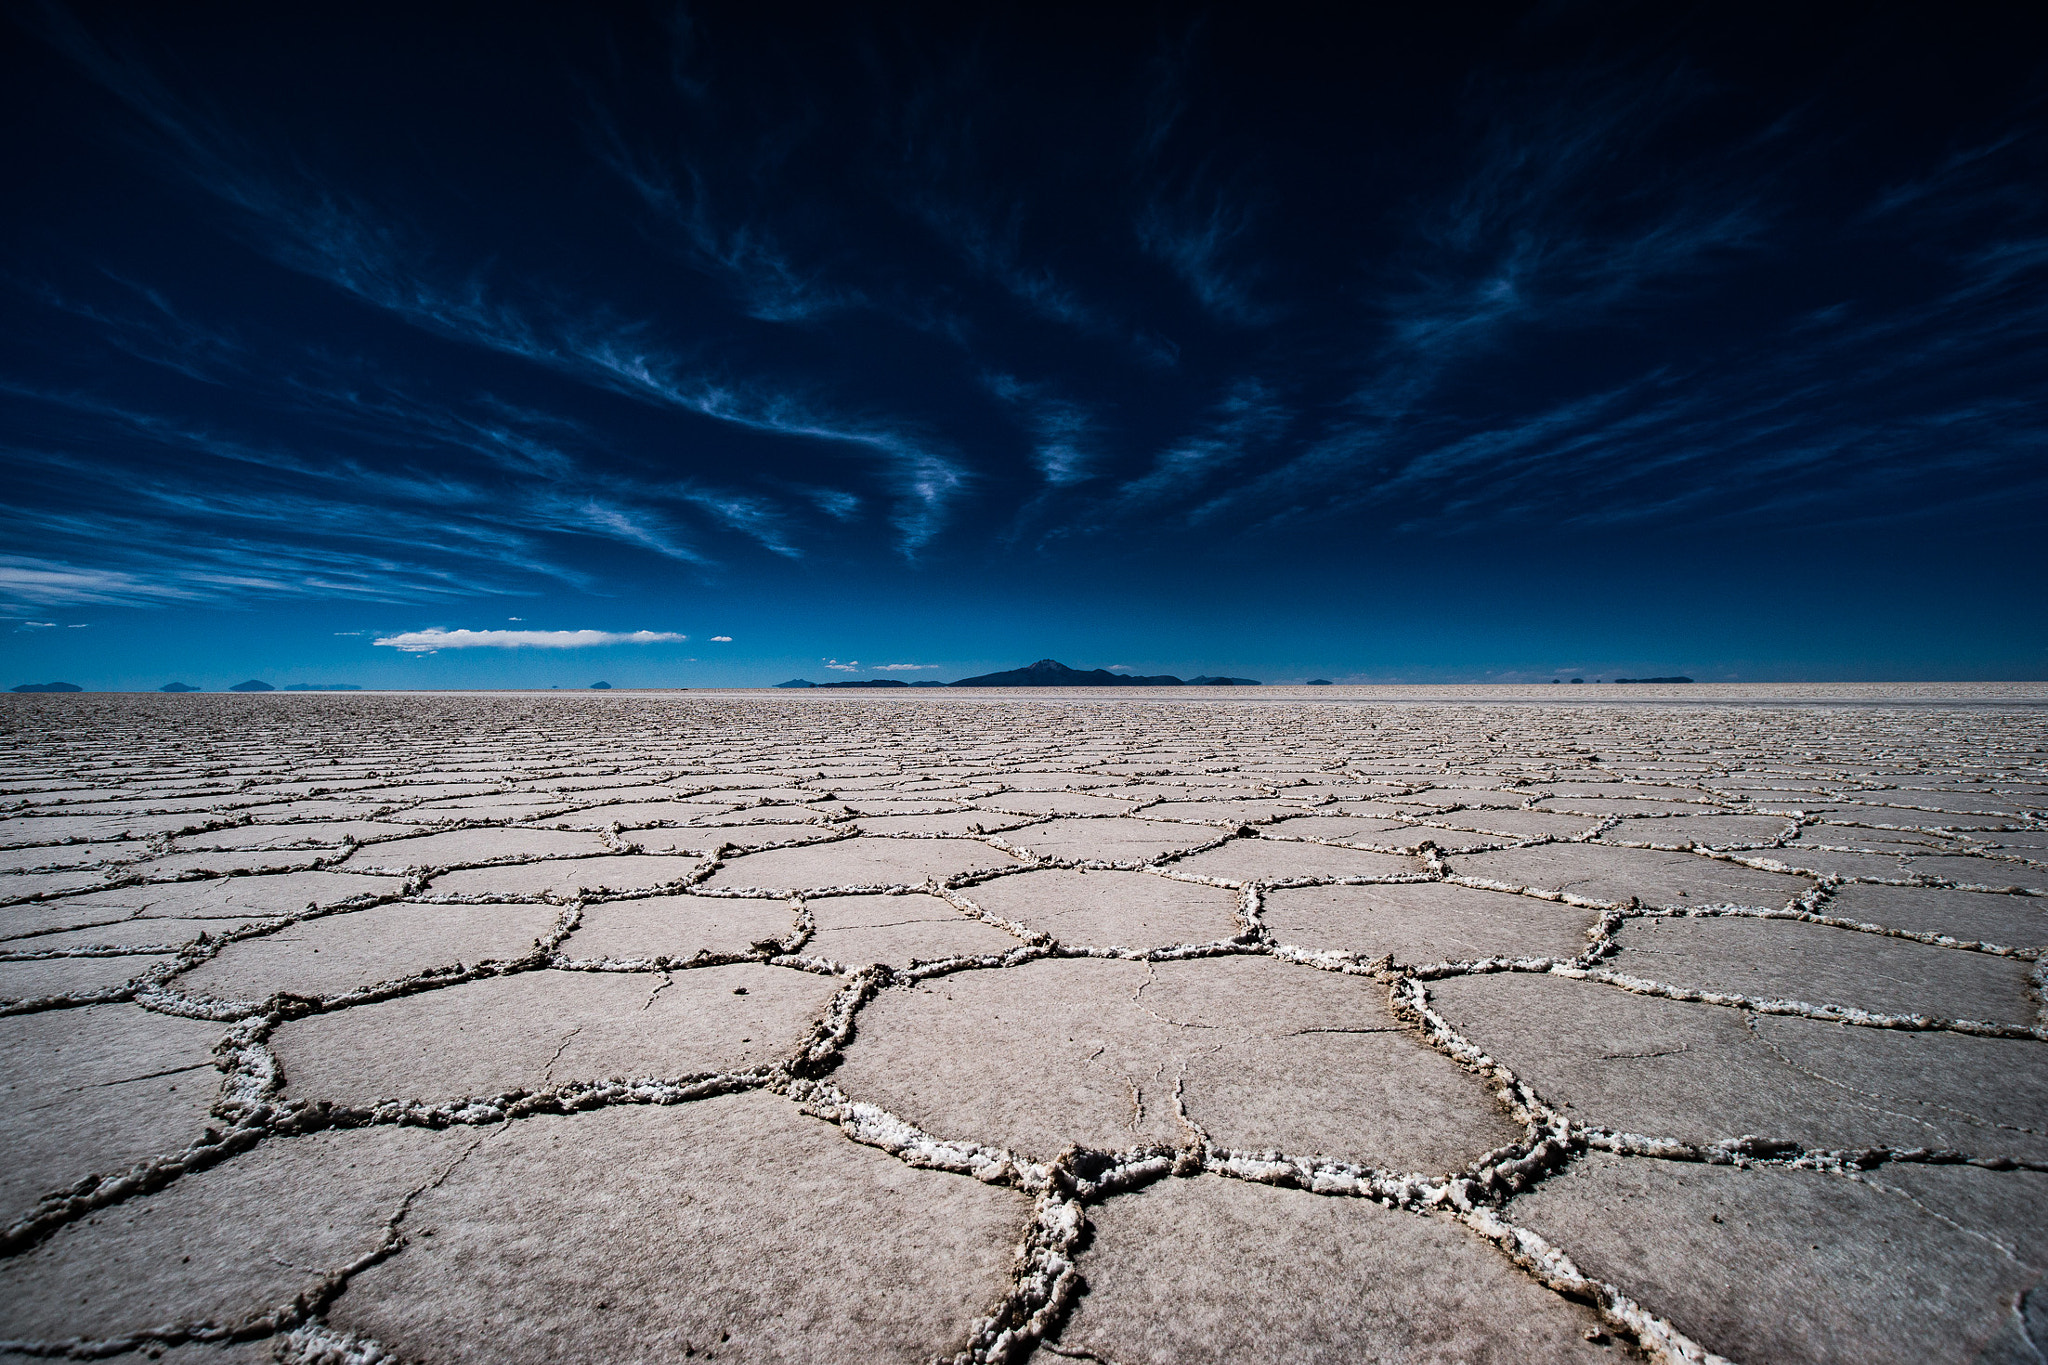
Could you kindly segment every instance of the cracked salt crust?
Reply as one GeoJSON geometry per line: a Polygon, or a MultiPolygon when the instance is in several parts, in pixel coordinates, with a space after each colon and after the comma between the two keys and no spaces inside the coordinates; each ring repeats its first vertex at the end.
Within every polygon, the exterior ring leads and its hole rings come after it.
{"type": "Polygon", "coordinates": [[[1271,934],[1282,942],[1328,948],[1368,961],[1385,956],[1405,965],[1497,959],[1572,959],[1586,950],[1602,919],[1596,911],[1436,881],[1397,885],[1333,885],[1279,889],[1265,896],[1264,918],[1271,934]]]}
{"type": "Polygon", "coordinates": [[[1374,1350],[1467,1358],[1975,1359],[2039,1353],[2048,1113],[2042,950],[2047,732],[2031,709],[1377,706],[1278,696],[1247,702],[646,698],[594,709],[578,698],[8,699],[0,787],[0,974],[22,980],[0,1012],[11,1147],[2,1354],[263,1352],[284,1360],[710,1358],[1142,1359],[1177,1330],[1173,1359],[1374,1350]],[[1386,1297],[1261,1316],[1380,1256],[1386,1297]],[[1859,1284],[1914,1285],[1911,1320],[1859,1284]],[[1212,1220],[1207,1241],[1170,1253],[1190,1218],[1212,1220]]]}
{"type": "Polygon", "coordinates": [[[1067,945],[1136,948],[1213,942],[1233,938],[1244,929],[1237,915],[1241,895],[1227,888],[1130,872],[1043,869],[974,882],[957,892],[957,899],[1027,933],[1037,931],[1067,945]]]}

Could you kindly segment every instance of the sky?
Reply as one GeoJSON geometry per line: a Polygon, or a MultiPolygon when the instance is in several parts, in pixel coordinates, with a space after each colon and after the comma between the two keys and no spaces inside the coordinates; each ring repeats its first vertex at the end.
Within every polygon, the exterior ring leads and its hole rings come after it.
{"type": "Polygon", "coordinates": [[[2048,514],[2048,63],[2019,5],[876,6],[24,4],[0,10],[0,489],[0,686],[61,679],[99,690],[264,681],[395,687],[708,686],[857,678],[950,679],[1053,657],[1077,668],[1372,682],[1689,674],[1702,680],[2048,679],[2041,536],[2048,514]]]}

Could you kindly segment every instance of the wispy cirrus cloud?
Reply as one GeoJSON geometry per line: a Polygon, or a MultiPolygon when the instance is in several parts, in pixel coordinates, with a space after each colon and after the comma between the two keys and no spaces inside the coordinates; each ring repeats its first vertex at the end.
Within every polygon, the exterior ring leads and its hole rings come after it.
{"type": "MultiPolygon", "coordinates": [[[[454,293],[436,293],[434,284],[399,272],[393,262],[351,260],[345,238],[328,237],[325,246],[340,250],[308,262],[333,282],[411,322],[455,339],[511,355],[605,388],[759,434],[825,443],[871,457],[894,498],[898,546],[908,554],[921,549],[943,526],[954,500],[973,482],[974,475],[913,423],[829,414],[793,394],[741,378],[714,376],[694,371],[689,357],[651,338],[648,324],[623,321],[600,312],[579,317],[540,318],[509,302],[494,299],[480,281],[471,280],[454,293]]],[[[710,505],[741,514],[738,525],[758,530],[765,521],[742,500],[729,498],[710,505]]],[[[772,538],[768,548],[787,553],[787,542],[772,538]]]]}
{"type": "Polygon", "coordinates": [[[156,581],[136,573],[26,556],[0,556],[0,600],[38,606],[95,605],[111,606],[159,605],[200,600],[204,594],[178,584],[156,581]]]}
{"type": "Polygon", "coordinates": [[[1205,194],[1197,190],[1176,201],[1155,199],[1135,220],[1134,231],[1140,246],[1175,272],[1207,313],[1238,326],[1258,326],[1274,321],[1273,309],[1258,300],[1251,284],[1256,270],[1231,261],[1232,248],[1250,234],[1253,214],[1246,205],[1215,191],[1205,194]]]}
{"type": "Polygon", "coordinates": [[[242,600],[357,600],[391,602],[439,600],[519,590],[515,585],[479,581],[448,570],[423,570],[416,565],[365,554],[289,548],[229,538],[215,539],[200,547],[187,540],[183,556],[169,554],[176,537],[144,522],[94,522],[82,519],[75,528],[131,538],[118,552],[79,553],[70,559],[35,556],[0,556],[0,601],[29,606],[101,606],[160,607],[242,600]]]}
{"type": "MultiPolygon", "coordinates": [[[[517,299],[492,285],[486,270],[452,271],[432,264],[438,255],[422,233],[379,213],[367,202],[175,94],[143,62],[108,48],[68,15],[52,12],[48,26],[51,39],[107,89],[129,104],[173,150],[191,181],[241,212],[267,253],[282,265],[326,282],[370,306],[447,339],[522,360],[585,384],[759,434],[822,443],[871,459],[893,496],[898,548],[913,555],[942,529],[954,501],[973,483],[973,473],[918,423],[871,414],[844,415],[773,380],[720,372],[702,358],[702,346],[665,340],[658,325],[526,280],[517,299]]],[[[770,547],[784,553],[788,542],[778,539],[770,547]]],[[[721,259],[738,262],[730,246],[721,259]]]]}
{"type": "Polygon", "coordinates": [[[1047,483],[1057,488],[1081,482],[1091,477],[1096,459],[1097,422],[1084,406],[1056,395],[1047,385],[1027,383],[1010,374],[993,373],[983,376],[983,383],[994,396],[1020,413],[1034,438],[1033,461],[1047,483]]]}
{"type": "Polygon", "coordinates": [[[234,595],[228,584],[272,580],[252,567],[349,564],[372,570],[359,584],[380,599],[402,599],[413,586],[423,595],[438,595],[452,580],[496,580],[508,589],[521,580],[581,581],[578,571],[554,562],[541,540],[554,529],[630,539],[614,521],[583,509],[574,516],[555,515],[530,496],[513,496],[447,471],[418,475],[254,443],[80,393],[13,393],[49,410],[45,415],[16,411],[17,419],[42,425],[71,449],[0,447],[17,492],[0,519],[44,543],[133,567],[155,564],[143,577],[157,585],[183,584],[171,597],[234,595]],[[198,572],[208,560],[230,560],[238,571],[224,575],[198,572]]]}
{"type": "Polygon", "coordinates": [[[749,221],[726,227],[718,223],[713,197],[702,170],[685,162],[678,165],[633,142],[603,110],[595,112],[599,157],[669,229],[677,231],[692,263],[730,289],[748,316],[761,321],[784,323],[810,322],[843,309],[862,306],[867,302],[859,290],[833,286],[822,271],[801,268],[768,227],[749,221]]]}
{"type": "Polygon", "coordinates": [[[1018,205],[999,215],[986,214],[927,190],[911,198],[912,211],[977,275],[995,285],[1034,316],[1125,350],[1149,368],[1171,368],[1178,360],[1179,348],[1161,332],[1118,315],[1114,310],[1090,300],[1079,287],[1062,279],[1051,265],[1028,261],[1021,240],[1023,215],[1018,205]]]}
{"type": "MultiPolygon", "coordinates": [[[[1895,115],[1835,96],[1836,76],[1785,87],[1677,26],[1639,44],[1552,9],[1507,33],[1464,32],[1439,70],[1404,71],[1401,33],[1363,60],[1299,48],[1300,70],[1274,82],[1254,54],[1272,16],[1104,26],[1072,54],[1056,21],[973,17],[911,37],[840,10],[797,48],[761,40],[773,25],[735,9],[670,19],[669,45],[607,12],[566,12],[531,31],[569,38],[510,119],[445,117],[445,108],[501,109],[452,64],[397,146],[378,100],[309,66],[299,102],[196,49],[191,26],[115,6],[30,17],[101,89],[48,62],[84,117],[83,172],[37,181],[16,216],[85,214],[94,231],[46,236],[0,283],[31,317],[0,350],[0,535],[23,562],[0,595],[40,619],[64,601],[214,605],[342,597],[439,605],[477,594],[668,594],[679,577],[873,585],[1035,574],[1119,586],[1161,564],[1288,563],[1304,527],[1351,547],[1473,531],[1540,556],[1560,529],[1848,526],[2040,496],[2048,224],[2038,92],[1895,115]],[[110,222],[80,186],[111,182],[137,223],[110,222]],[[529,137],[535,110],[587,139],[529,137]]],[[[441,34],[522,61],[530,36],[441,34]]]]}
{"type": "Polygon", "coordinates": [[[588,629],[565,631],[427,629],[384,636],[373,640],[373,644],[412,653],[471,648],[514,648],[570,649],[633,644],[677,643],[689,639],[685,634],[651,631],[611,632],[588,629]]]}
{"type": "Polygon", "coordinates": [[[1194,431],[1154,454],[1147,472],[1122,484],[1110,509],[1117,515],[1155,515],[1165,506],[1194,504],[1199,508],[1214,508],[1211,492],[1220,481],[1235,486],[1246,470],[1264,464],[1295,418],[1295,412],[1270,383],[1253,375],[1235,380],[1194,431]]]}
{"type": "MultiPolygon", "coordinates": [[[[0,380],[0,392],[62,415],[63,441],[77,448],[117,440],[130,449],[138,441],[177,452],[178,459],[147,461],[147,472],[106,485],[123,502],[149,501],[185,514],[229,516],[287,526],[293,539],[316,525],[355,540],[454,547],[540,573],[551,573],[544,537],[592,536],[642,548],[670,559],[702,566],[713,561],[688,521],[704,516],[779,555],[798,558],[805,513],[814,509],[843,518],[854,498],[827,490],[796,490],[780,499],[652,472],[641,474],[602,458],[603,438],[575,422],[487,397],[462,405],[423,400],[371,375],[326,373],[315,369],[243,377],[240,388],[274,392],[295,412],[317,417],[330,444],[410,457],[399,467],[227,435],[198,420],[146,411],[81,390],[46,391],[0,380]],[[206,468],[209,461],[254,468],[223,481],[206,468]]],[[[96,454],[15,449],[17,464],[62,469],[89,489],[106,467],[96,454]]]]}
{"type": "MultiPolygon", "coordinates": [[[[27,556],[0,556],[0,601],[16,607],[109,606],[159,606],[198,600],[202,594],[184,591],[172,585],[151,581],[138,574],[27,556]]],[[[56,623],[29,622],[20,628],[26,630],[54,627],[56,623]]]]}
{"type": "Polygon", "coordinates": [[[221,385],[247,376],[249,355],[247,345],[231,328],[218,327],[185,315],[161,290],[102,270],[103,281],[117,287],[126,306],[91,299],[45,280],[28,283],[24,291],[43,305],[92,324],[106,344],[133,358],[205,384],[221,385]]]}

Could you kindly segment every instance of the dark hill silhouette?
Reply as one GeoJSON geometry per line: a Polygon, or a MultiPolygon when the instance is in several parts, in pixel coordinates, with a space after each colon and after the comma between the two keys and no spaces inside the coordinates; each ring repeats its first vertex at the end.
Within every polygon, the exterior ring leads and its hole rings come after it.
{"type": "Polygon", "coordinates": [[[591,690],[610,690],[613,686],[607,681],[597,681],[589,685],[591,690]]]}
{"type": "Polygon", "coordinates": [[[11,691],[17,693],[76,693],[84,690],[81,686],[66,682],[51,682],[38,684],[23,684],[13,687],[11,691]]]}
{"type": "Polygon", "coordinates": [[[808,680],[797,678],[773,685],[778,688],[810,688],[818,685],[808,680]]]}
{"type": "Polygon", "coordinates": [[[1688,684],[1693,682],[1693,678],[1682,676],[1671,676],[1634,679],[1628,678],[1618,678],[1614,681],[1618,684],[1688,684]]]}
{"type": "Polygon", "coordinates": [[[1191,686],[1198,685],[1217,686],[1226,685],[1249,686],[1263,685],[1260,680],[1219,676],[1213,677],[1205,675],[1187,679],[1185,684],[1191,686]]]}
{"type": "Polygon", "coordinates": [[[180,682],[172,682],[164,685],[158,691],[166,693],[179,693],[196,692],[203,689],[180,682]]]}
{"type": "Polygon", "coordinates": [[[231,686],[227,690],[233,692],[253,693],[262,692],[270,692],[276,690],[272,685],[258,680],[252,679],[231,686]]]}
{"type": "Polygon", "coordinates": [[[901,680],[893,679],[876,679],[872,680],[846,680],[814,685],[821,688],[882,688],[905,687],[911,685],[901,680]]]}
{"type": "Polygon", "coordinates": [[[1184,681],[1172,675],[1136,676],[1113,673],[1105,669],[1075,670],[1055,660],[1042,659],[1026,667],[954,681],[952,686],[977,687],[1114,686],[1181,686],[1184,681]]]}

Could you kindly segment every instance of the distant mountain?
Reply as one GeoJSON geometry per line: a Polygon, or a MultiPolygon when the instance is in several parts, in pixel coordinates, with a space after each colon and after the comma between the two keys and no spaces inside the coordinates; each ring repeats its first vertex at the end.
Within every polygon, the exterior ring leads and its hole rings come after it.
{"type": "Polygon", "coordinates": [[[608,681],[598,681],[590,684],[590,690],[610,690],[612,686],[608,681]]]}
{"type": "Polygon", "coordinates": [[[78,685],[66,682],[51,682],[39,684],[24,684],[13,687],[11,691],[17,693],[76,693],[85,690],[78,685]]]}
{"type": "Polygon", "coordinates": [[[1614,681],[1618,684],[1688,684],[1694,682],[1693,678],[1681,676],[1657,677],[1636,679],[1628,678],[1618,678],[1614,681]]]}
{"type": "Polygon", "coordinates": [[[201,691],[202,689],[180,682],[173,682],[165,685],[158,690],[165,693],[185,693],[201,691]]]}
{"type": "Polygon", "coordinates": [[[772,686],[779,688],[810,688],[818,685],[806,679],[796,678],[772,686]]]}
{"type": "Polygon", "coordinates": [[[1185,685],[1204,685],[1213,686],[1226,685],[1250,686],[1263,685],[1259,680],[1242,678],[1199,676],[1185,680],[1185,685]]]}
{"type": "Polygon", "coordinates": [[[911,685],[901,680],[891,679],[876,679],[872,680],[852,680],[838,681],[814,685],[821,688],[890,688],[907,687],[911,685]]]}
{"type": "Polygon", "coordinates": [[[1113,673],[1104,669],[1078,671],[1052,659],[1042,659],[1026,667],[963,679],[950,685],[959,687],[1132,686],[1183,686],[1182,679],[1170,675],[1136,676],[1113,673]]]}
{"type": "Polygon", "coordinates": [[[318,684],[301,683],[286,685],[283,690],[292,691],[324,691],[329,692],[362,690],[359,685],[334,683],[318,684]]]}
{"type": "Polygon", "coordinates": [[[232,692],[251,693],[270,692],[276,690],[272,685],[258,680],[252,679],[231,686],[227,690],[232,692]]]}
{"type": "Polygon", "coordinates": [[[1302,685],[1317,686],[1327,686],[1334,685],[1330,680],[1317,678],[1308,680],[1302,685]]]}
{"type": "Polygon", "coordinates": [[[949,685],[936,680],[919,680],[908,684],[913,687],[943,687],[949,685]]]}

